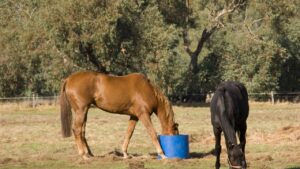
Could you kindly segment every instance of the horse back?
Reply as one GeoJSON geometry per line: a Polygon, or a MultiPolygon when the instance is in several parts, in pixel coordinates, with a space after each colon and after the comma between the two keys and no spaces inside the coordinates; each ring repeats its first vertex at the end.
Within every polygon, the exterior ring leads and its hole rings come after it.
{"type": "Polygon", "coordinates": [[[69,76],[67,80],[68,88],[70,95],[75,95],[72,97],[77,97],[76,101],[77,100],[84,100],[84,104],[94,104],[98,107],[106,111],[110,112],[123,114],[124,113],[130,113],[131,109],[136,107],[136,105],[141,106],[141,105],[149,109],[153,109],[157,103],[153,90],[153,88],[150,82],[143,74],[137,73],[133,73],[128,75],[122,76],[118,76],[108,75],[91,71],[86,71],[84,72],[79,72],[69,76]]]}
{"type": "MultiPolygon", "coordinates": [[[[110,112],[131,114],[133,112],[139,112],[144,111],[141,109],[147,109],[147,112],[153,112],[153,111],[157,105],[157,101],[153,91],[153,87],[149,80],[147,79],[145,75],[138,73],[133,73],[128,75],[122,76],[103,76],[99,78],[97,89],[97,93],[96,99],[98,107],[110,112]]],[[[139,116],[137,113],[133,115],[139,116]]]]}

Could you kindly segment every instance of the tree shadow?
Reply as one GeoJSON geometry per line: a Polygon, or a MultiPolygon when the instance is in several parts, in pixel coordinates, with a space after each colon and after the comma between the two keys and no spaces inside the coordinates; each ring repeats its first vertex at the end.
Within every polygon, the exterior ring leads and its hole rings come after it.
{"type": "Polygon", "coordinates": [[[284,169],[300,169],[300,166],[295,166],[297,167],[290,167],[284,169]]]}

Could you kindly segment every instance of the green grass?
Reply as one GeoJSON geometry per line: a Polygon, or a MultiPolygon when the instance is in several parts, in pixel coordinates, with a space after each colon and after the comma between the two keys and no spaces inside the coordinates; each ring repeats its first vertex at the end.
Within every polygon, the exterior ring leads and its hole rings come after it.
{"type": "MultiPolygon", "coordinates": [[[[169,169],[174,169],[181,168],[185,169],[214,168],[215,157],[209,153],[214,147],[214,139],[210,122],[210,116],[209,107],[173,107],[176,114],[176,120],[179,124],[180,132],[190,136],[190,152],[194,154],[193,158],[185,160],[157,160],[155,157],[155,149],[145,129],[141,123],[138,123],[129,146],[129,154],[137,155],[131,159],[126,160],[108,153],[118,150],[120,150],[129,117],[107,113],[97,109],[91,109],[88,116],[87,129],[87,139],[93,152],[96,157],[90,161],[82,161],[77,154],[76,146],[73,137],[67,138],[61,138],[60,128],[59,109],[56,107],[39,107],[36,109],[24,109],[8,110],[0,109],[0,168],[23,168],[27,169],[40,168],[70,168],[74,169],[81,168],[107,168],[116,169],[139,168],[158,169],[162,168],[169,169]]],[[[246,156],[250,168],[260,169],[261,168],[279,169],[290,168],[300,168],[300,104],[276,104],[276,105],[252,103],[250,106],[250,113],[248,121],[246,156]]],[[[224,136],[222,140],[221,168],[228,168],[226,160],[226,151],[224,143],[224,136]]],[[[156,117],[152,116],[152,121],[158,133],[160,132],[160,125],[156,117]]]]}

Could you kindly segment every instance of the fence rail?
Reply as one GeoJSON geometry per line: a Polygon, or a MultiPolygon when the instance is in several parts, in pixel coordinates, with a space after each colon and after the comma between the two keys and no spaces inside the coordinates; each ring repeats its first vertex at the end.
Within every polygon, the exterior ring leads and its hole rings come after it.
{"type": "Polygon", "coordinates": [[[53,99],[57,99],[59,97],[57,96],[37,96],[35,97],[6,97],[0,98],[0,102],[3,101],[7,101],[12,100],[16,101],[17,100],[23,100],[38,99],[45,99],[43,100],[51,99],[49,100],[53,99]]]}
{"type": "Polygon", "coordinates": [[[3,104],[12,104],[23,105],[33,107],[35,107],[39,105],[57,105],[59,100],[59,96],[40,96],[34,95],[30,97],[6,97],[0,98],[0,105],[3,104]]]}
{"type": "Polygon", "coordinates": [[[276,102],[300,102],[300,92],[270,92],[268,93],[249,93],[249,98],[250,100],[261,101],[269,101],[273,103],[274,104],[276,102]]]}
{"type": "MultiPolygon", "coordinates": [[[[274,104],[278,102],[295,102],[299,103],[300,101],[300,92],[265,92],[263,93],[249,93],[249,100],[258,101],[270,102],[274,104]]],[[[19,104],[25,104],[29,106],[35,107],[39,105],[57,105],[59,101],[59,96],[40,96],[34,95],[30,97],[6,97],[0,98],[0,104],[12,103],[19,104]]],[[[170,100],[171,100],[175,102],[189,102],[189,98],[192,98],[191,100],[197,102],[198,101],[200,100],[195,99],[193,100],[193,98],[200,98],[202,102],[210,102],[211,99],[213,95],[213,93],[210,93],[206,94],[185,94],[174,96],[170,96],[170,100]]]]}
{"type": "MultiPolygon", "coordinates": [[[[256,101],[270,102],[273,104],[275,104],[277,102],[300,102],[300,92],[278,92],[270,91],[272,92],[253,93],[248,93],[249,99],[249,100],[256,101]]],[[[213,94],[211,91],[210,93],[204,94],[185,94],[173,95],[169,96],[170,100],[171,100],[174,102],[185,102],[196,101],[200,102],[200,101],[204,102],[204,101],[209,103],[213,95],[213,94]]]]}

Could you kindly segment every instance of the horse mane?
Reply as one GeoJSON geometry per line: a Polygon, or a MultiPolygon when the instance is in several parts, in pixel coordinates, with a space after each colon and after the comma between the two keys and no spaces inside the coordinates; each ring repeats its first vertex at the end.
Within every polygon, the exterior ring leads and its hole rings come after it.
{"type": "Polygon", "coordinates": [[[158,86],[154,85],[152,85],[154,90],[155,97],[157,98],[159,106],[163,105],[166,113],[166,117],[169,121],[170,122],[174,122],[174,112],[172,111],[172,107],[169,100],[162,92],[159,88],[158,86]]]}

